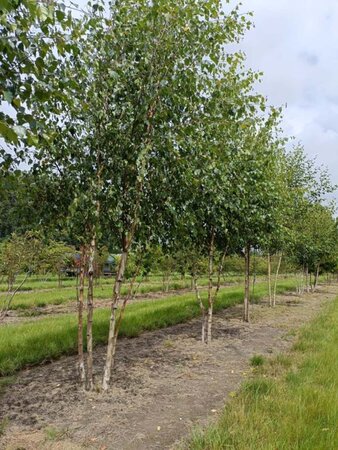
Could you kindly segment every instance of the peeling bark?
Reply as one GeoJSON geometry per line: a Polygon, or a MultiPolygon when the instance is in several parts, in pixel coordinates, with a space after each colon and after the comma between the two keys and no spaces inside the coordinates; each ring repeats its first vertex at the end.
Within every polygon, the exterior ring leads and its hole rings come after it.
{"type": "Polygon", "coordinates": [[[95,234],[91,241],[89,250],[88,265],[88,284],[87,307],[87,384],[86,386],[87,390],[93,390],[94,385],[93,374],[93,337],[92,333],[93,323],[93,311],[94,307],[93,302],[94,271],[94,262],[96,247],[96,239],[95,234]]]}
{"type": "Polygon", "coordinates": [[[84,246],[81,249],[80,269],[79,278],[79,282],[77,288],[78,312],[78,369],[79,377],[81,384],[85,384],[85,368],[84,361],[83,338],[83,315],[84,293],[84,282],[85,274],[86,256],[86,252],[84,246]]]}
{"type": "Polygon", "coordinates": [[[102,384],[103,390],[108,390],[111,376],[112,367],[114,359],[116,346],[116,338],[115,334],[116,322],[116,313],[121,294],[121,289],[125,272],[128,255],[129,248],[125,247],[120,259],[118,268],[115,279],[113,295],[111,306],[110,326],[109,331],[107,351],[106,361],[104,369],[103,379],[102,384]]]}

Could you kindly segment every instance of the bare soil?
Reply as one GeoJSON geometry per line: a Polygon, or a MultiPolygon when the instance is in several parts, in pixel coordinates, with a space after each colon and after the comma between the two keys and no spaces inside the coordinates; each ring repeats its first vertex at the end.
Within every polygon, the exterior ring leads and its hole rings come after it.
{"type": "MultiPolygon", "coordinates": [[[[202,426],[215,419],[232,394],[251,371],[249,361],[252,356],[258,354],[267,356],[289,350],[298,328],[317,315],[323,305],[338,295],[338,285],[320,286],[318,293],[298,296],[292,294],[280,296],[276,308],[269,308],[265,302],[251,306],[251,324],[242,323],[242,307],[238,306],[224,310],[214,316],[213,343],[204,346],[200,341],[200,320],[195,320],[159,331],[145,333],[134,339],[121,339],[118,347],[116,364],[110,392],[106,395],[100,392],[86,393],[77,385],[75,357],[64,357],[56,362],[22,371],[1,398],[0,417],[7,418],[8,422],[0,442],[0,449],[12,450],[25,449],[74,450],[83,449],[118,450],[156,450],[173,449],[196,426],[202,426]]],[[[105,354],[105,348],[97,347],[95,354],[98,386],[105,354]]]]}

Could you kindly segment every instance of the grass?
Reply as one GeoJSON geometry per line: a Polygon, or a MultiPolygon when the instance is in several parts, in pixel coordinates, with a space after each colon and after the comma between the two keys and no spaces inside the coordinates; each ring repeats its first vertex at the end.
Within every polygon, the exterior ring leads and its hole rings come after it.
{"type": "MultiPolygon", "coordinates": [[[[44,307],[48,305],[55,305],[64,304],[69,302],[76,301],[75,284],[72,288],[56,288],[51,290],[32,292],[19,292],[14,298],[11,304],[11,310],[25,310],[38,307],[44,307]]],[[[109,299],[112,294],[112,286],[113,280],[109,279],[109,286],[107,283],[108,280],[104,279],[102,284],[98,286],[95,286],[95,299],[109,299]]],[[[161,292],[163,288],[162,282],[151,281],[142,283],[138,290],[138,294],[143,294],[161,292]]],[[[177,290],[191,287],[191,283],[189,279],[184,280],[174,280],[170,282],[169,287],[170,290],[177,290]]],[[[209,283],[207,278],[202,278],[199,282],[200,286],[205,286],[209,283]]],[[[233,277],[226,281],[229,282],[237,282],[239,277],[233,277]]],[[[122,294],[126,294],[128,290],[128,286],[123,286],[122,290],[122,294]]],[[[1,293],[0,295],[0,306],[1,304],[1,293]]]]}
{"type": "MultiPolygon", "coordinates": [[[[74,354],[76,350],[77,320],[76,314],[66,314],[58,316],[17,324],[8,324],[0,327],[0,375],[4,376],[12,374],[28,365],[32,365],[60,357],[65,354],[74,354]]],[[[175,324],[184,322],[200,315],[200,310],[194,294],[189,294],[171,297],[155,301],[145,301],[132,304],[128,306],[120,331],[120,336],[131,337],[136,337],[144,331],[164,328],[175,324]]],[[[105,343],[107,339],[110,313],[109,308],[94,310],[94,325],[93,332],[95,344],[105,343]]],[[[243,302],[243,287],[221,289],[215,307],[215,311],[243,302]]],[[[286,280],[280,283],[279,291],[289,291],[295,287],[295,280],[286,280]]],[[[256,286],[255,295],[256,299],[267,295],[267,284],[260,284],[256,286]]],[[[201,295],[206,300],[206,291],[201,295]]]]}
{"type": "Polygon", "coordinates": [[[249,449],[266,450],[333,450],[338,448],[338,352],[337,348],[338,338],[338,297],[335,302],[326,307],[323,313],[309,325],[303,328],[298,339],[291,352],[286,355],[281,355],[255,369],[255,375],[245,383],[239,393],[226,407],[218,423],[204,431],[197,431],[185,448],[192,450],[219,450],[228,449],[245,450],[249,449]]]}
{"type": "Polygon", "coordinates": [[[264,364],[265,360],[263,356],[261,355],[254,355],[250,360],[250,364],[255,367],[262,366],[264,364]]]}

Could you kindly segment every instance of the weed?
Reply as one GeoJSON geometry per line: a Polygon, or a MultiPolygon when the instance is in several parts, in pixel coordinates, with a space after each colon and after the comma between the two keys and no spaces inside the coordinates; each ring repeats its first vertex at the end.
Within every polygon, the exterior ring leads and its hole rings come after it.
{"type": "Polygon", "coordinates": [[[65,436],[67,432],[67,430],[61,429],[61,430],[51,426],[49,426],[44,429],[46,440],[54,441],[62,439],[65,436]]]}
{"type": "Polygon", "coordinates": [[[250,364],[255,367],[262,366],[264,364],[265,360],[263,356],[261,355],[254,355],[250,360],[250,364]]]}

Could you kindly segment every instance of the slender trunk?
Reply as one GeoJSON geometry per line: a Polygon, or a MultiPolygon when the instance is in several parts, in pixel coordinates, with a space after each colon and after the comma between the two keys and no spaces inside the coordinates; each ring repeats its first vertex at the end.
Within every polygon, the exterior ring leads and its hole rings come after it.
{"type": "Polygon", "coordinates": [[[111,306],[110,326],[109,331],[106,360],[104,370],[102,386],[104,391],[108,389],[111,376],[111,372],[114,359],[116,344],[115,334],[116,320],[116,312],[120,298],[122,285],[128,256],[129,247],[125,248],[121,256],[118,268],[115,279],[113,295],[111,306]]]}
{"type": "Polygon", "coordinates": [[[309,271],[308,266],[306,263],[305,270],[305,280],[306,292],[308,293],[310,292],[309,285],[309,271]]]}
{"type": "Polygon", "coordinates": [[[305,271],[305,267],[303,264],[303,268],[300,274],[300,292],[298,293],[303,294],[304,292],[304,279],[305,271]]]}
{"type": "Polygon", "coordinates": [[[88,281],[87,304],[87,387],[86,385],[87,390],[92,390],[94,386],[93,375],[93,336],[92,332],[93,320],[93,311],[94,307],[93,302],[94,271],[94,262],[96,246],[96,239],[95,234],[91,241],[89,250],[88,263],[88,281]]]}
{"type": "Polygon", "coordinates": [[[140,282],[138,285],[135,290],[133,288],[137,277],[139,272],[140,267],[138,267],[134,276],[130,283],[127,295],[124,298],[123,302],[119,311],[118,317],[116,320],[115,330],[114,334],[113,345],[113,352],[112,367],[111,365],[112,369],[115,361],[116,346],[119,332],[122,321],[128,301],[134,298],[139,286],[140,286],[140,282]]]}
{"type": "Polygon", "coordinates": [[[314,290],[316,290],[318,285],[319,276],[320,268],[320,264],[318,264],[316,270],[314,285],[314,290]]]}
{"type": "Polygon", "coordinates": [[[250,291],[250,245],[245,246],[245,287],[244,306],[244,310],[243,319],[245,322],[249,322],[249,313],[250,291]]]}
{"type": "Polygon", "coordinates": [[[28,271],[22,281],[14,291],[13,290],[13,285],[12,283],[10,289],[4,299],[3,304],[0,311],[0,320],[4,319],[8,311],[9,310],[13,299],[17,293],[21,288],[27,279],[29,275],[28,271]]]}
{"type": "Polygon", "coordinates": [[[278,264],[276,272],[274,285],[273,292],[273,307],[277,306],[276,305],[276,300],[277,286],[279,274],[280,269],[283,255],[283,253],[281,253],[279,257],[278,264]]]}
{"type": "Polygon", "coordinates": [[[85,247],[81,248],[80,270],[79,277],[77,274],[77,279],[79,278],[79,282],[77,284],[78,313],[78,370],[80,381],[83,385],[85,381],[84,351],[83,350],[83,315],[84,293],[85,265],[86,265],[86,252],[85,247]]]}
{"type": "Polygon", "coordinates": [[[165,275],[163,272],[162,279],[162,291],[165,292],[166,286],[165,280],[166,281],[165,275]]]}
{"type": "Polygon", "coordinates": [[[166,275],[166,287],[165,291],[168,292],[169,292],[170,279],[170,275],[168,272],[166,275]]]}
{"type": "Polygon", "coordinates": [[[194,287],[197,301],[198,301],[200,308],[202,316],[202,324],[201,337],[202,343],[205,343],[205,335],[206,315],[206,310],[201,297],[199,288],[197,283],[197,279],[195,275],[194,277],[193,275],[192,280],[194,287]]]}
{"type": "Polygon", "coordinates": [[[272,307],[272,291],[271,274],[271,256],[269,252],[267,257],[268,271],[268,284],[269,302],[269,306],[272,307]]]}
{"type": "Polygon", "coordinates": [[[314,287],[312,277],[312,272],[309,273],[309,278],[310,290],[313,294],[314,291],[314,287]]]}
{"type": "Polygon", "coordinates": [[[213,303],[212,293],[213,287],[213,281],[212,277],[213,273],[214,246],[215,233],[213,229],[212,231],[209,252],[208,275],[209,280],[208,287],[208,316],[207,321],[208,325],[207,336],[207,343],[210,343],[212,338],[212,325],[213,303]]]}

